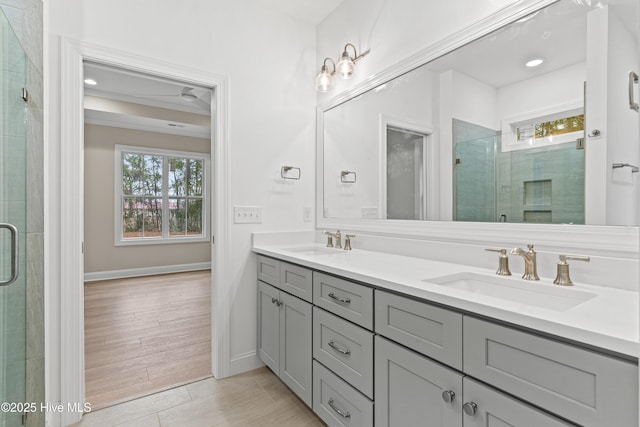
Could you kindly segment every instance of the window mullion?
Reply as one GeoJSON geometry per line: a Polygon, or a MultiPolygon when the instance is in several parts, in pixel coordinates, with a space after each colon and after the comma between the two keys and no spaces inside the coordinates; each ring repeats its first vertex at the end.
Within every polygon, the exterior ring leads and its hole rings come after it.
{"type": "Polygon", "coordinates": [[[169,169],[168,160],[168,156],[164,154],[163,159],[163,177],[162,181],[163,189],[162,193],[163,197],[162,220],[163,235],[163,239],[169,238],[169,232],[168,228],[169,224],[169,220],[168,189],[168,175],[169,169]]]}

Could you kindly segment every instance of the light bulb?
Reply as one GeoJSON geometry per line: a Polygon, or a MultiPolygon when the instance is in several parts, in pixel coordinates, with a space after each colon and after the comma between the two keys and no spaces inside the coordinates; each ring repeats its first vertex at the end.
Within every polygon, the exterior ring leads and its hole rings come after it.
{"type": "Polygon", "coordinates": [[[354,69],[354,64],[353,60],[349,56],[349,55],[345,49],[342,55],[341,59],[338,63],[336,67],[337,76],[343,79],[349,79],[353,75],[354,69]]]}
{"type": "Polygon", "coordinates": [[[319,74],[316,79],[315,86],[317,91],[322,92],[326,92],[333,87],[333,76],[329,71],[326,65],[323,65],[319,74]]]}

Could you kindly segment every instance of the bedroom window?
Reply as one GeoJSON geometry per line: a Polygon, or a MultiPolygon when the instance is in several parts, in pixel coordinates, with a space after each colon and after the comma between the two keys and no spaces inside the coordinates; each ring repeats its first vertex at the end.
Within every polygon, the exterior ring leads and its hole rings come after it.
{"type": "Polygon", "coordinates": [[[208,154],[116,145],[115,154],[115,245],[198,242],[208,240],[207,178],[210,158],[208,154]]]}

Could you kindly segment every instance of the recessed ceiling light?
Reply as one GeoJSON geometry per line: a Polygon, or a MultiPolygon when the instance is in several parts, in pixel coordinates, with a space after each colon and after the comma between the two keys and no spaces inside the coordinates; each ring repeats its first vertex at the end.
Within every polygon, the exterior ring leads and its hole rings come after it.
{"type": "Polygon", "coordinates": [[[97,82],[95,80],[88,78],[84,80],[84,83],[88,85],[97,85],[97,82]]]}
{"type": "Polygon", "coordinates": [[[535,58],[537,59],[534,59],[527,61],[525,65],[528,67],[536,67],[540,65],[544,62],[544,59],[540,58],[535,58]]]}

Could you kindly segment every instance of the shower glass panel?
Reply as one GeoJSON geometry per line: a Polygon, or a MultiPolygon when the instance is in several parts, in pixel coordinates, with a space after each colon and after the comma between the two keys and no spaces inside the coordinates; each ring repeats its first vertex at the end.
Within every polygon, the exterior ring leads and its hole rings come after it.
{"type": "Polygon", "coordinates": [[[454,221],[469,221],[494,222],[501,219],[497,214],[496,199],[496,148],[498,132],[478,125],[454,119],[453,132],[455,154],[454,171],[454,221]]]}
{"type": "Polygon", "coordinates": [[[0,402],[13,403],[17,406],[8,408],[15,411],[0,411],[0,427],[15,427],[23,425],[19,404],[26,402],[25,396],[26,360],[26,277],[25,273],[26,246],[26,105],[22,98],[22,90],[25,86],[26,78],[26,55],[1,9],[0,12],[0,225],[0,299],[0,402]]]}

